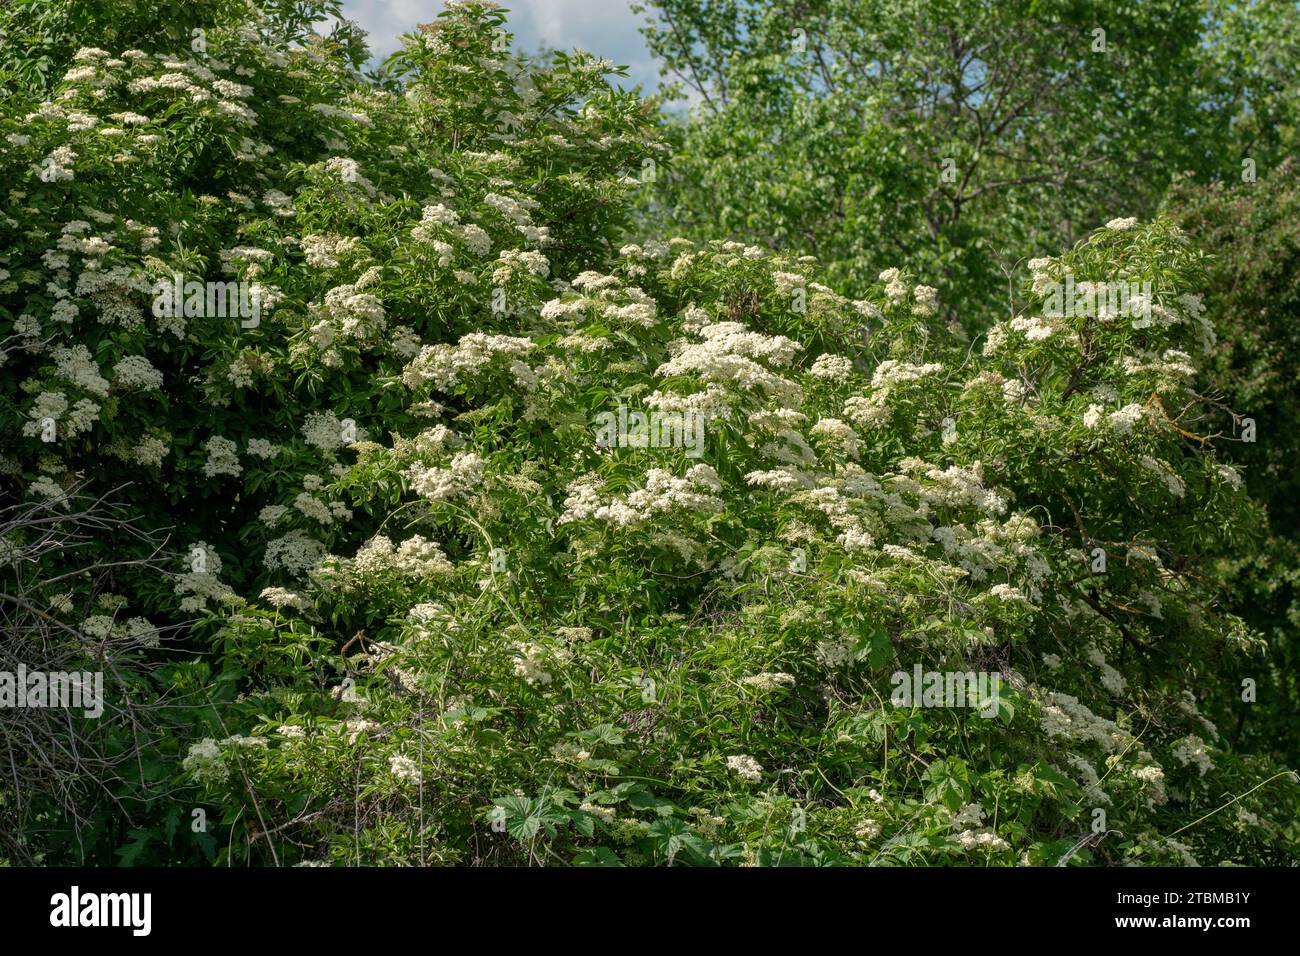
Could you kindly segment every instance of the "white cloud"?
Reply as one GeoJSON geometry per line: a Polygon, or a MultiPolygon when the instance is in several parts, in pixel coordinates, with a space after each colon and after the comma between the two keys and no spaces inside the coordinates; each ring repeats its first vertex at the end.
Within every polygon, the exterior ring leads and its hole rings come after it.
{"type": "MultiPolygon", "coordinates": [[[[534,52],[542,46],[564,49],[581,48],[630,68],[626,86],[641,82],[648,91],[658,86],[657,68],[639,32],[642,16],[632,12],[628,0],[509,0],[505,4],[509,12],[507,27],[515,36],[515,47],[526,52],[534,52]]],[[[379,59],[398,49],[398,35],[410,32],[420,23],[433,20],[446,6],[437,0],[343,0],[344,14],[368,32],[371,51],[379,59]]]]}

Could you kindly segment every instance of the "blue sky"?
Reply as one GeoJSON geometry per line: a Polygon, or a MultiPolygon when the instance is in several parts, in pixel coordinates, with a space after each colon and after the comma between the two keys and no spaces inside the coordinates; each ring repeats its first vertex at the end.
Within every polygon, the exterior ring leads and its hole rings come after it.
{"type": "MultiPolygon", "coordinates": [[[[643,16],[632,13],[628,0],[500,0],[509,12],[508,28],[514,33],[516,47],[525,52],[535,52],[542,44],[565,49],[579,47],[629,67],[628,84],[642,83],[648,91],[658,86],[658,72],[638,30],[643,16]]],[[[411,31],[418,23],[430,21],[445,8],[442,0],[343,0],[344,15],[360,24],[369,34],[368,43],[379,59],[397,49],[399,35],[411,31]]]]}

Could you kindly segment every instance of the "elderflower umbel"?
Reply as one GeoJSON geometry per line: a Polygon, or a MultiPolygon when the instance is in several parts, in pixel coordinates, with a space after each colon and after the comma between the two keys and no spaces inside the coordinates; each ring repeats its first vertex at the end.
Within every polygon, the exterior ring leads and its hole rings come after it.
{"type": "Polygon", "coordinates": [[[727,758],[726,764],[728,768],[737,773],[740,778],[748,782],[758,782],[761,778],[763,770],[756,760],[747,755],[735,755],[727,758]]]}

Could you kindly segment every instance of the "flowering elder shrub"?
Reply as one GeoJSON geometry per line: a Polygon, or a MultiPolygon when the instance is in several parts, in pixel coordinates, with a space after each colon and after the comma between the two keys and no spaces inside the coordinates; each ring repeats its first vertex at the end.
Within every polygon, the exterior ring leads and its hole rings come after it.
{"type": "MultiPolygon", "coordinates": [[[[8,184],[0,231],[0,416],[6,438],[0,463],[6,496],[57,502],[83,477],[133,509],[148,527],[171,529],[172,565],[167,575],[131,562],[145,554],[133,536],[105,537],[96,546],[126,561],[114,572],[130,602],[120,616],[179,622],[261,590],[273,574],[301,572],[342,539],[366,540],[376,528],[351,522],[348,503],[326,489],[342,472],[344,443],[427,420],[433,408],[408,409],[399,389],[402,371],[422,347],[517,321],[506,294],[613,256],[629,192],[658,153],[650,115],[639,100],[610,86],[610,63],[579,53],[537,66],[509,53],[502,14],[489,5],[464,5],[410,37],[381,84],[358,75],[354,32],[313,35],[309,22],[333,5],[195,4],[178,33],[169,17],[146,22],[87,7],[68,8],[81,37],[130,36],[133,47],[71,49],[64,63],[8,71],[0,133],[0,163],[8,184]]],[[[46,29],[57,52],[68,30],[44,23],[41,5],[20,4],[4,12],[3,32],[46,29]]],[[[52,570],[42,601],[77,628],[79,600],[63,600],[69,579],[52,570]]],[[[68,559],[74,569],[94,559],[89,547],[68,559]]]]}
{"type": "MultiPolygon", "coordinates": [[[[627,171],[639,171],[649,145],[639,103],[605,84],[606,62],[561,56],[555,69],[534,70],[494,50],[501,14],[474,5],[427,28],[393,62],[409,79],[402,96],[359,82],[341,51],[312,36],[300,47],[275,45],[266,22],[253,20],[209,27],[201,54],[81,49],[48,101],[17,104],[6,120],[2,159],[11,183],[4,268],[7,432],[20,437],[6,456],[6,469],[32,494],[55,496],[73,475],[92,470],[104,481],[135,481],[142,503],[166,495],[171,517],[237,581],[256,581],[258,565],[230,562],[231,550],[254,554],[295,525],[270,516],[289,509],[316,542],[329,541],[347,518],[339,503],[318,495],[347,437],[398,424],[403,413],[371,379],[396,378],[422,345],[511,318],[489,311],[491,289],[543,281],[552,261],[565,267],[601,254],[618,222],[627,171]],[[177,277],[239,284],[240,306],[257,306],[255,314],[207,314],[211,293],[169,295],[177,277]]],[[[281,542],[270,562],[297,561],[320,545],[281,542]]],[[[227,593],[212,582],[188,581],[185,604],[227,593]]]]}
{"type": "MultiPolygon", "coordinates": [[[[1213,450],[1218,411],[1195,391],[1196,364],[1214,331],[1188,294],[1200,263],[1173,226],[1118,220],[1058,260],[1035,260],[1028,294],[1037,307],[1061,277],[1098,285],[1118,274],[1152,288],[1138,315],[1022,313],[996,326],[978,353],[954,351],[931,331],[938,293],[891,269],[868,300],[848,301],[816,281],[813,265],[732,243],[627,245],[609,273],[582,272],[561,289],[523,285],[526,317],[513,335],[476,333],[419,351],[402,373],[403,401],[444,411],[426,427],[352,445],[357,461],[335,485],[380,530],[354,551],[333,553],[244,606],[223,631],[225,652],[250,661],[325,635],[350,635],[320,691],[270,681],[237,706],[247,737],[197,741],[185,763],[192,779],[232,814],[255,792],[268,826],[294,834],[307,862],[806,863],[1183,863],[1293,857],[1295,782],[1283,768],[1230,750],[1215,725],[1243,705],[1238,686],[1220,681],[1220,661],[1258,653],[1261,641],[1219,606],[1214,563],[1256,519],[1238,476],[1213,450]],[[996,672],[1005,682],[988,710],[897,701],[895,672],[996,672]],[[601,441],[594,423],[618,403],[658,415],[702,415],[705,442],[601,441]],[[802,343],[845,341],[851,330],[870,333],[856,356],[802,343]]],[[[242,852],[260,860],[287,849],[255,839],[242,852]]]]}
{"type": "Polygon", "coordinates": [[[192,857],[176,824],[196,805],[211,810],[230,839],[197,841],[207,856],[264,862],[857,863],[1172,862],[1289,859],[1295,843],[1295,784],[1265,758],[1234,753],[1214,727],[1244,705],[1217,665],[1262,651],[1250,629],[1221,610],[1217,561],[1248,536],[1255,509],[1215,450],[1222,411],[1195,391],[1196,361],[1214,332],[1191,298],[1200,265],[1172,226],[1118,220],[1058,260],[1035,260],[1027,293],[1036,307],[994,327],[981,349],[955,349],[938,321],[940,293],[892,269],[859,301],[819,283],[815,263],[741,245],[652,238],[620,246],[631,194],[660,157],[652,115],[609,83],[610,64],[579,53],[538,68],[507,53],[502,14],[489,4],[461,4],[407,41],[378,82],[359,77],[351,39],[287,31],[278,7],[218,9],[190,53],[80,48],[50,91],[28,83],[0,131],[11,188],[2,281],[7,490],[58,504],[76,476],[122,484],[147,525],[176,528],[172,573],[124,575],[120,613],[176,622],[206,614],[189,643],[212,639],[206,660],[163,672],[180,689],[209,694],[151,760],[176,788],[135,831],[123,859],[192,857]],[[898,699],[896,676],[921,671],[998,674],[991,710],[898,699]],[[1048,308],[1055,284],[1150,283],[1138,316],[1048,308]],[[237,283],[224,315],[206,306],[214,282],[237,283]]]}

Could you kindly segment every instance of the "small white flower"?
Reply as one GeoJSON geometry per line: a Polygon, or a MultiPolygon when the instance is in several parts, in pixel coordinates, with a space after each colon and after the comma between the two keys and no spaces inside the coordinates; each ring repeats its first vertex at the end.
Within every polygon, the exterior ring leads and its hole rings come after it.
{"type": "Polygon", "coordinates": [[[390,771],[395,778],[403,784],[414,785],[420,784],[422,780],[422,774],[417,764],[410,758],[403,755],[393,755],[390,759],[390,771]]]}
{"type": "Polygon", "coordinates": [[[727,758],[727,767],[734,771],[744,780],[748,782],[758,782],[761,778],[763,769],[753,758],[747,755],[735,755],[727,758]]]}

